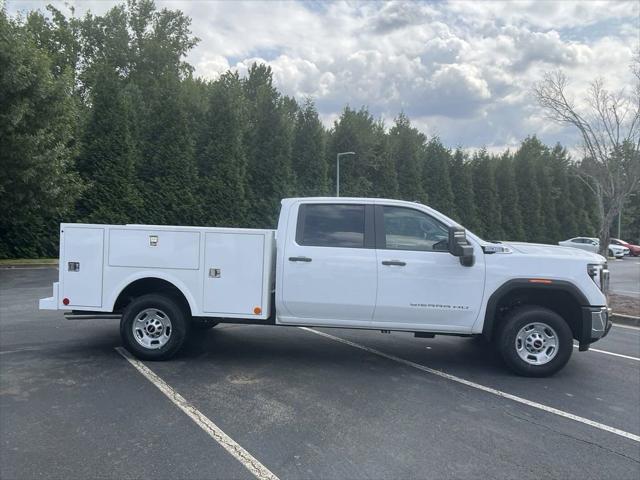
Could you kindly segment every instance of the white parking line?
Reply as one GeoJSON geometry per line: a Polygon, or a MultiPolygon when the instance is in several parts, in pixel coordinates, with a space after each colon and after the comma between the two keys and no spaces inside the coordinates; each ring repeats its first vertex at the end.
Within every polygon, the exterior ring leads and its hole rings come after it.
{"type": "Polygon", "coordinates": [[[640,331],[640,327],[638,327],[627,325],[617,324],[613,324],[613,328],[614,327],[633,330],[640,331]]]}
{"type": "Polygon", "coordinates": [[[582,417],[542,404],[535,402],[489,387],[434,369],[380,351],[366,346],[307,327],[298,327],[304,330],[335,341],[366,351],[385,358],[452,381],[504,398],[550,413],[591,426],[598,429],[609,432],[640,443],[640,436],[582,417]]]}
{"type": "Polygon", "coordinates": [[[613,290],[612,288],[611,292],[615,294],[619,294],[635,296],[640,295],[640,292],[638,291],[626,290],[617,290],[619,289],[613,290]]]}
{"type": "Polygon", "coordinates": [[[187,415],[201,428],[234,457],[258,479],[263,480],[278,480],[278,477],[269,470],[241,446],[225,433],[214,423],[207,417],[192,405],[183,397],[150,369],[140,361],[132,357],[130,353],[120,346],[114,349],[121,355],[148,380],[155,386],[180,409],[187,415]]]}
{"type": "Polygon", "coordinates": [[[41,347],[24,347],[26,348],[22,348],[11,350],[0,351],[0,355],[16,353],[27,352],[34,351],[38,351],[44,349],[41,347]]]}
{"type": "MultiPolygon", "coordinates": [[[[609,355],[627,359],[636,361],[640,361],[640,358],[621,354],[616,353],[592,348],[588,348],[590,352],[595,352],[609,355]]],[[[574,344],[574,348],[579,348],[579,345],[574,344]]]]}

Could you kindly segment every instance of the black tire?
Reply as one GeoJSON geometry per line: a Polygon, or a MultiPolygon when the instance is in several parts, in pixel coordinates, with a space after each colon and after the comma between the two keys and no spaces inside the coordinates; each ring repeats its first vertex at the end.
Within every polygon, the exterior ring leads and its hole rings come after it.
{"type": "MultiPolygon", "coordinates": [[[[573,337],[571,329],[563,318],[553,311],[543,307],[531,305],[517,308],[508,314],[500,326],[497,338],[497,348],[507,366],[517,374],[530,377],[544,377],[552,375],[564,367],[569,360],[573,351],[573,337]],[[551,327],[547,332],[553,332],[557,349],[552,357],[547,363],[534,365],[536,364],[528,363],[534,360],[526,361],[519,355],[516,340],[519,332],[525,327],[535,323],[551,327]]],[[[521,349],[521,350],[526,357],[526,351],[521,349]]],[[[536,357],[532,354],[531,359],[536,357]]]]}
{"type": "Polygon", "coordinates": [[[120,333],[122,341],[126,349],[139,359],[146,360],[166,360],[172,358],[182,347],[188,335],[190,323],[187,312],[171,297],[159,294],[147,294],[134,299],[125,309],[120,324],[120,333]],[[146,309],[157,309],[164,313],[170,320],[171,328],[166,343],[160,347],[146,348],[135,339],[132,326],[137,316],[146,309]]]}

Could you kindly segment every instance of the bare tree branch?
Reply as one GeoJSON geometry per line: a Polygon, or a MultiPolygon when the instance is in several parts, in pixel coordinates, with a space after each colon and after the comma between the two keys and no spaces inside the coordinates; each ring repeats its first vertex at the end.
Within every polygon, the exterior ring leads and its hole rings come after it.
{"type": "Polygon", "coordinates": [[[569,82],[566,76],[560,71],[546,73],[543,78],[534,88],[533,93],[539,104],[546,112],[548,117],[559,124],[570,125],[576,128],[581,137],[585,156],[578,169],[578,176],[596,196],[601,222],[599,232],[601,253],[605,253],[609,242],[611,222],[619,213],[628,196],[640,186],[640,48],[631,66],[635,81],[631,89],[623,89],[617,92],[608,92],[602,79],[597,79],[592,82],[586,94],[584,105],[580,106],[568,95],[569,82]]]}

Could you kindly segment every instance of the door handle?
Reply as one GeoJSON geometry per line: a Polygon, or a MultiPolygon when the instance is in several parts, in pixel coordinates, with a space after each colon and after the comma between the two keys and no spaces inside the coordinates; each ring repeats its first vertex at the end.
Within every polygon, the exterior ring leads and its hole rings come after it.
{"type": "Polygon", "coordinates": [[[311,258],[303,256],[300,256],[296,257],[289,257],[289,261],[294,262],[311,262],[312,260],[311,258]]]}
{"type": "Polygon", "coordinates": [[[396,260],[384,260],[383,262],[382,260],[382,265],[393,266],[405,266],[406,264],[407,263],[402,261],[396,260]]]}

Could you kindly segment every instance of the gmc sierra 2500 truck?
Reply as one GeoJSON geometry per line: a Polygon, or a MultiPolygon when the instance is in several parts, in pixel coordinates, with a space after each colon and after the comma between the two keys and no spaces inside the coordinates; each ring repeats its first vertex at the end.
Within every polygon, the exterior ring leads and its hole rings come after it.
{"type": "Polygon", "coordinates": [[[553,374],[568,362],[576,339],[582,352],[607,333],[611,325],[606,296],[609,275],[605,258],[590,252],[557,246],[519,243],[500,243],[484,241],[444,215],[422,204],[397,200],[329,197],[283,199],[277,230],[136,225],[61,224],[59,281],[53,284],[53,297],[40,300],[40,309],[67,310],[66,318],[119,318],[122,340],[127,349],[142,360],[169,360],[181,348],[190,331],[210,328],[221,322],[402,331],[429,338],[438,335],[481,336],[496,345],[507,366],[520,375],[543,376],[553,374]]]}

